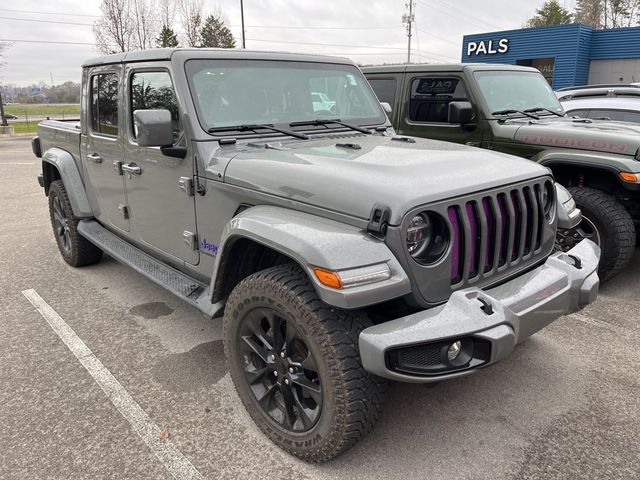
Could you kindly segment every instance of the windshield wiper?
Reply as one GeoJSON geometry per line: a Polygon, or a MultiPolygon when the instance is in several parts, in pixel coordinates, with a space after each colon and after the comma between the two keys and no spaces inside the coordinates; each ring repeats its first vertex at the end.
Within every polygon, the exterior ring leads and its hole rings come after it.
{"type": "Polygon", "coordinates": [[[539,117],[533,114],[526,111],[517,110],[513,109],[507,109],[505,110],[504,110],[492,112],[492,115],[503,115],[520,114],[534,119],[539,120],[539,117]]]}
{"type": "Polygon", "coordinates": [[[307,126],[325,126],[329,124],[336,124],[357,131],[367,134],[373,134],[372,131],[359,126],[348,123],[343,122],[339,119],[317,119],[313,120],[293,122],[289,124],[290,127],[307,126]]]}
{"type": "Polygon", "coordinates": [[[557,116],[562,117],[566,116],[565,115],[545,107],[535,107],[537,108],[532,108],[524,110],[524,112],[528,113],[532,113],[541,112],[545,111],[557,116]]]}
{"type": "Polygon", "coordinates": [[[254,131],[262,129],[269,130],[305,140],[309,139],[308,135],[289,130],[276,127],[272,124],[246,124],[237,126],[214,127],[210,128],[206,131],[209,133],[228,132],[235,131],[241,132],[254,131]]]}

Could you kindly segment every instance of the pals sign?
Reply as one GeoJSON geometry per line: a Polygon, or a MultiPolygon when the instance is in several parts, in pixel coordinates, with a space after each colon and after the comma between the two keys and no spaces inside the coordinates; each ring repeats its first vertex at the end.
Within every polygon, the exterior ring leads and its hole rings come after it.
{"type": "Polygon", "coordinates": [[[478,55],[492,55],[506,53],[509,48],[509,39],[501,39],[495,43],[493,40],[476,42],[468,42],[467,49],[467,56],[478,55]]]}

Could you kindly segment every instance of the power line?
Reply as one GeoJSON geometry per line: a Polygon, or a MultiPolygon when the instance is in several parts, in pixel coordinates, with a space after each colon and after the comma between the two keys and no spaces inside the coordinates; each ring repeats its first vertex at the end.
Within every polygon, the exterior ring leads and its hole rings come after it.
{"type": "Polygon", "coordinates": [[[319,43],[305,42],[265,39],[249,38],[248,40],[259,42],[281,43],[284,44],[307,45],[314,46],[331,46],[338,47],[359,48],[374,49],[397,50],[401,50],[406,52],[406,48],[396,47],[373,46],[340,44],[319,43]]]}
{"type": "Polygon", "coordinates": [[[0,19],[5,20],[21,21],[34,22],[44,23],[59,24],[69,25],[88,26],[93,26],[93,24],[84,23],[70,22],[59,21],[53,20],[31,19],[13,18],[0,16],[0,19]]]}
{"type": "MultiPolygon", "coordinates": [[[[434,0],[442,6],[440,7],[449,8],[458,12],[466,18],[468,16],[468,12],[464,12],[454,5],[453,2],[445,3],[440,0],[434,0]]],[[[475,21],[480,22],[492,28],[499,30],[503,30],[505,29],[485,20],[475,17],[475,21]]]]}
{"type": "Polygon", "coordinates": [[[0,11],[3,11],[19,13],[35,14],[42,15],[56,15],[65,16],[88,17],[97,18],[100,16],[84,14],[60,13],[61,12],[40,11],[18,10],[12,9],[8,9],[0,8],[0,11]]]}
{"type": "MultiPolygon", "coordinates": [[[[379,26],[363,27],[341,26],[296,26],[274,25],[245,25],[246,28],[269,29],[300,29],[307,30],[311,29],[322,30],[364,30],[387,29],[399,29],[399,26],[379,26]]],[[[242,25],[236,24],[230,24],[231,27],[239,27],[242,25]]]]}
{"type": "Polygon", "coordinates": [[[95,46],[95,43],[79,42],[54,41],[48,40],[34,40],[12,39],[0,39],[0,42],[6,42],[27,43],[31,43],[54,44],[77,45],[84,45],[95,46]]]}

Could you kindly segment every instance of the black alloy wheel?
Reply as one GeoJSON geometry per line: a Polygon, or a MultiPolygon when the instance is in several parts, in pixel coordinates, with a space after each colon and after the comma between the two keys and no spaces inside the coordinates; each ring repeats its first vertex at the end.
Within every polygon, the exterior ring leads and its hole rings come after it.
{"type": "Polygon", "coordinates": [[[271,308],[258,308],[247,312],[241,324],[238,351],[243,369],[244,376],[257,402],[265,414],[280,427],[293,432],[306,432],[314,426],[322,412],[323,398],[321,381],[316,361],[308,347],[292,321],[288,321],[284,315],[271,308]]]}

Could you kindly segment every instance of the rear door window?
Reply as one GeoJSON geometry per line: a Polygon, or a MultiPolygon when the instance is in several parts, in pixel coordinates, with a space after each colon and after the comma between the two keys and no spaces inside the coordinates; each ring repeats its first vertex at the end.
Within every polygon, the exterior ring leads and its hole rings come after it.
{"type": "Polygon", "coordinates": [[[114,136],[118,136],[118,75],[114,73],[95,74],[91,80],[91,128],[93,132],[105,135],[114,136]]]}
{"type": "Polygon", "coordinates": [[[396,78],[369,78],[368,80],[377,96],[380,102],[385,102],[389,104],[392,108],[395,108],[395,104],[396,92],[397,83],[396,78]]]}
{"type": "Polygon", "coordinates": [[[412,79],[410,98],[409,113],[410,120],[415,122],[434,123],[448,123],[448,116],[449,104],[454,101],[469,101],[468,95],[461,79],[453,77],[422,77],[412,79]]]}

